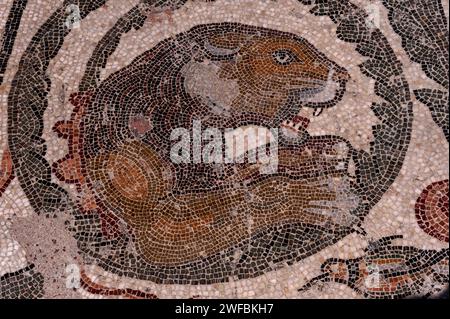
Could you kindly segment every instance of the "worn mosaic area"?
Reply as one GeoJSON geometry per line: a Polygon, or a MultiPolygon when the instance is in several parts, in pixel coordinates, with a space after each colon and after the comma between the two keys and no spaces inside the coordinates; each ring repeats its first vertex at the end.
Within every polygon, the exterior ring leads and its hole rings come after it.
{"type": "Polygon", "coordinates": [[[251,1],[121,0],[3,0],[0,5],[0,120],[0,298],[445,298],[449,280],[449,217],[448,0],[259,0],[251,1]],[[262,151],[271,161],[250,160],[262,151]],[[255,140],[248,138],[253,131],[264,133],[255,140]],[[232,139],[232,158],[227,152],[232,139]]]}

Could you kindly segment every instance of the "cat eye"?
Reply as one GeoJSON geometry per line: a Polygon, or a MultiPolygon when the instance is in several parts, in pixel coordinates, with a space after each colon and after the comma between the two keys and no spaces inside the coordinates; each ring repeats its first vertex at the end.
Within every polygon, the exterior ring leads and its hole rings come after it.
{"type": "Polygon", "coordinates": [[[291,51],[286,49],[283,49],[275,51],[272,54],[273,57],[276,62],[281,65],[288,65],[293,62],[298,60],[297,56],[291,51]]]}

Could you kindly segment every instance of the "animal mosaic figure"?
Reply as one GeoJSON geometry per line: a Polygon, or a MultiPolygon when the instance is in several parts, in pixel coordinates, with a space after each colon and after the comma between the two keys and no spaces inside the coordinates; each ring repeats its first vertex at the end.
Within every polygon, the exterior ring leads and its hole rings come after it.
{"type": "Polygon", "coordinates": [[[404,238],[401,234],[382,238],[370,244],[365,250],[365,255],[361,257],[347,260],[336,258],[331,258],[325,261],[321,267],[322,274],[307,282],[299,291],[305,291],[318,284],[330,282],[345,284],[366,298],[386,298],[429,297],[446,286],[449,279],[449,249],[433,250],[426,250],[408,246],[398,246],[392,245],[392,240],[404,238]]]}
{"type": "MultiPolygon", "coordinates": [[[[288,33],[234,23],[222,23],[198,26],[186,32],[163,41],[152,49],[139,56],[128,66],[109,76],[96,90],[72,94],[71,101],[75,106],[71,121],[56,122],[54,129],[60,137],[69,139],[69,155],[53,164],[55,174],[63,181],[76,184],[82,195],[79,206],[88,214],[101,214],[103,236],[116,241],[125,231],[132,234],[139,254],[148,264],[174,266],[212,256],[252,238],[273,231],[273,226],[294,225],[300,232],[317,233],[312,239],[283,239],[284,245],[300,251],[300,256],[307,256],[321,249],[326,241],[335,241],[336,234],[346,235],[359,220],[351,213],[360,203],[353,191],[348,169],[353,147],[344,139],[336,136],[310,136],[306,130],[308,120],[297,116],[302,107],[313,108],[316,117],[325,109],[335,106],[342,98],[349,76],[347,71],[330,60],[304,39],[288,33]],[[283,128],[278,149],[278,172],[261,176],[259,163],[221,164],[221,174],[217,174],[216,166],[209,164],[175,164],[170,161],[171,132],[178,127],[191,129],[194,120],[201,121],[202,126],[222,129],[255,126],[283,128]],[[118,230],[120,222],[125,222],[127,230],[118,230]]],[[[278,254],[287,254],[288,249],[278,254]]],[[[254,258],[267,258],[263,255],[254,258]]]]}

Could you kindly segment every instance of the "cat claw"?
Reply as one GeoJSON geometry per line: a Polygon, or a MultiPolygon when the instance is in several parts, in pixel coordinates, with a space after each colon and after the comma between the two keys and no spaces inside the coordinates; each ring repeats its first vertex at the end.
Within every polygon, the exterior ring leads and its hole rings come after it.
{"type": "Polygon", "coordinates": [[[321,108],[316,108],[314,111],[313,115],[317,117],[318,116],[323,112],[324,108],[320,107],[321,108]]]}

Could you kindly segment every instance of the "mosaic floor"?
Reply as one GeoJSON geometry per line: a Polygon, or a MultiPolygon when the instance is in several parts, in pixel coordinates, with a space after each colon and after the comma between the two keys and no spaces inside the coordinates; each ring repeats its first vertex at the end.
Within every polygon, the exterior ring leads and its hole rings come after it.
{"type": "Polygon", "coordinates": [[[449,283],[449,111],[448,0],[202,0],[1,0],[0,11],[0,298],[358,298],[443,298],[449,283]]]}

